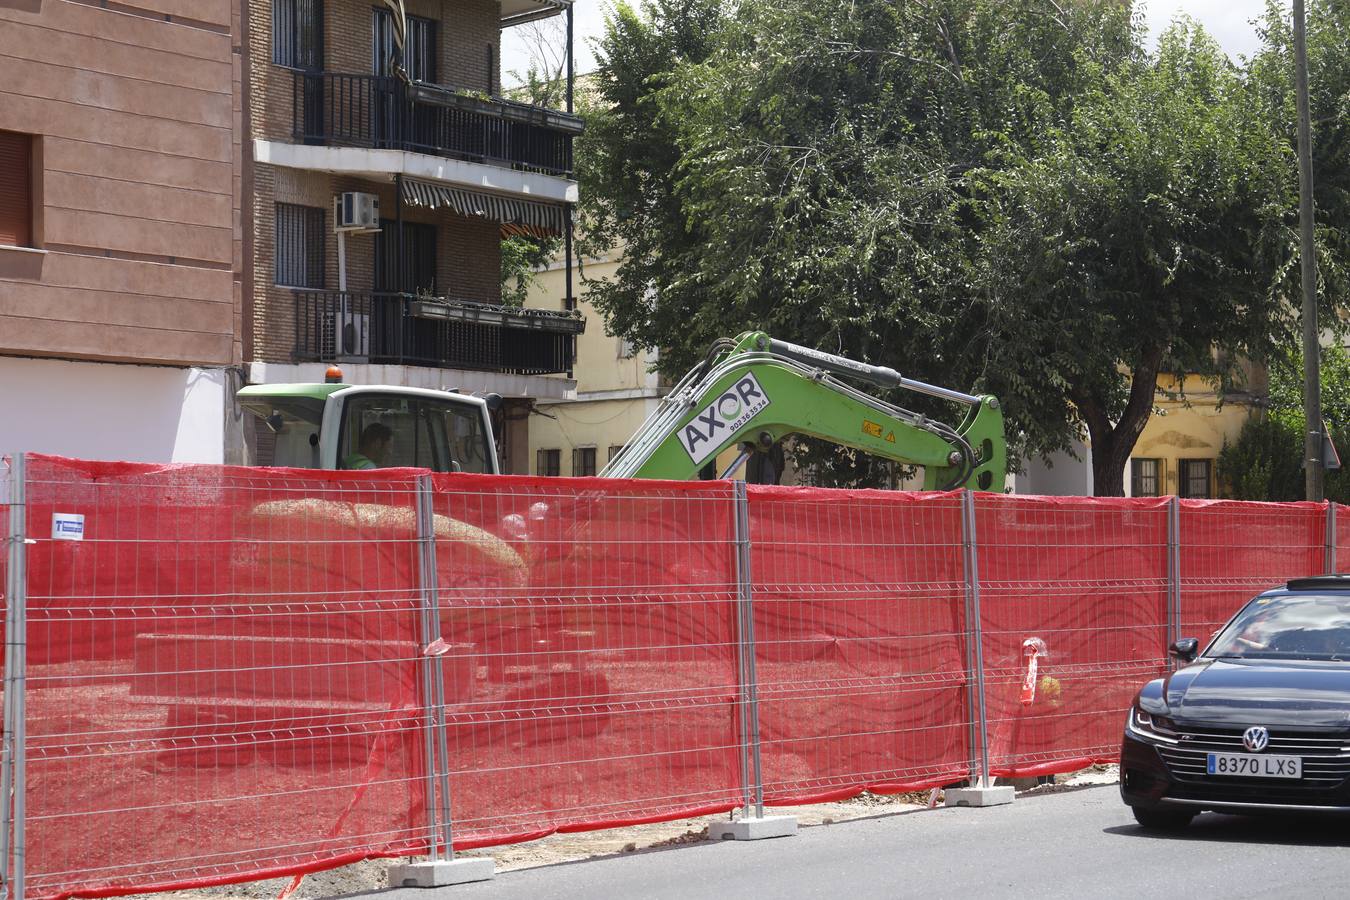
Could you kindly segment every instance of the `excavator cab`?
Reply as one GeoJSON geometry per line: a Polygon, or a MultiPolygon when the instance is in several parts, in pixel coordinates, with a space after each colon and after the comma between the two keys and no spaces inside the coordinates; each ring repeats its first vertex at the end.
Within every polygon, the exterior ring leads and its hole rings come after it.
{"type": "Polygon", "coordinates": [[[350,386],[339,383],[254,385],[240,389],[238,397],[242,407],[260,418],[273,438],[272,466],[326,469],[360,469],[415,466],[438,472],[498,473],[498,464],[490,416],[493,399],[432,390],[387,386],[350,386]]]}

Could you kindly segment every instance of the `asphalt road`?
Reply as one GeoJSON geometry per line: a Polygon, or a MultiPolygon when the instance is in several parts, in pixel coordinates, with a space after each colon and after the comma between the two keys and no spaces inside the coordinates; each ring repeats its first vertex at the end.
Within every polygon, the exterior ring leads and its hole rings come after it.
{"type": "Polygon", "coordinates": [[[390,890],[364,895],[389,900],[488,900],[492,898],[587,898],[845,898],[1049,898],[1197,896],[1222,899],[1350,897],[1350,822],[1262,820],[1203,814],[1180,836],[1157,836],[1138,829],[1113,784],[1020,798],[1012,805],[986,809],[944,809],[895,814],[802,829],[797,836],[756,842],[697,843],[499,874],[493,881],[433,890],[390,890]]]}

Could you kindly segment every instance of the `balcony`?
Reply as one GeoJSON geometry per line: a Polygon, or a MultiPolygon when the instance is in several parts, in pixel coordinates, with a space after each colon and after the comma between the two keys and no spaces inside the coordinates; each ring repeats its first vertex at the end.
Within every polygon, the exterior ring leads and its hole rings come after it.
{"type": "Polygon", "coordinates": [[[294,138],[300,143],[409,151],[561,176],[570,175],[573,166],[572,139],[582,131],[582,120],[569,114],[494,98],[474,96],[436,85],[417,83],[409,85],[395,77],[298,71],[293,73],[294,138]]]}
{"type": "Polygon", "coordinates": [[[296,290],[294,294],[296,330],[295,360],[329,362],[337,359],[526,375],[556,374],[569,371],[574,364],[576,335],[584,331],[584,320],[577,313],[488,305],[410,294],[296,290]]]}

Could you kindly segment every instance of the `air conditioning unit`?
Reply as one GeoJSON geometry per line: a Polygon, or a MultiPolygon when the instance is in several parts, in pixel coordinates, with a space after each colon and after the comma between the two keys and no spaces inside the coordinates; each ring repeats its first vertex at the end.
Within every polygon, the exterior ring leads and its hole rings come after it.
{"type": "Polygon", "coordinates": [[[369,356],[370,318],[369,314],[361,314],[338,311],[329,311],[324,314],[323,329],[320,339],[320,356],[330,359],[348,357],[357,357],[364,358],[369,356]]]}
{"type": "Polygon", "coordinates": [[[367,232],[380,230],[379,199],[375,194],[353,192],[345,192],[335,198],[335,230],[341,232],[367,232]]]}

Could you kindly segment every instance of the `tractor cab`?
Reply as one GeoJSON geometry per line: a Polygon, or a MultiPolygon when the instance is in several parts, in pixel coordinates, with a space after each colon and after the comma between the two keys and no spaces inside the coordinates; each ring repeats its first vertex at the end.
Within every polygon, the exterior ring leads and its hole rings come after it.
{"type": "Polygon", "coordinates": [[[241,389],[237,396],[242,408],[259,417],[275,437],[273,466],[324,469],[360,469],[417,466],[439,472],[498,473],[498,466],[491,424],[489,399],[441,391],[391,386],[353,386],[337,383],[251,385],[241,389]]]}

